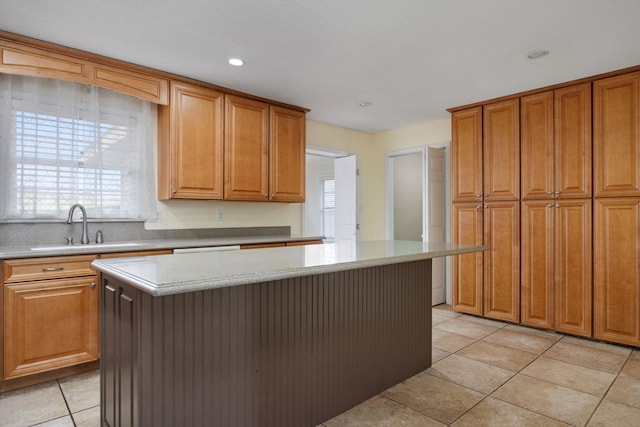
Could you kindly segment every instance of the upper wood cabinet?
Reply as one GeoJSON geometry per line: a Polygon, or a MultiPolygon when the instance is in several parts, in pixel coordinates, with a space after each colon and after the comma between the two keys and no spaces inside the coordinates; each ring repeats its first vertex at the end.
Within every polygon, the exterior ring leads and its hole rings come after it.
{"type": "Polygon", "coordinates": [[[627,196],[640,196],[640,72],[636,72],[595,81],[594,86],[594,192],[596,197],[627,196]]]}
{"type": "Polygon", "coordinates": [[[583,198],[591,196],[591,85],[587,83],[521,97],[521,171],[522,199],[583,198]]]}
{"type": "Polygon", "coordinates": [[[167,106],[159,106],[158,115],[159,128],[158,141],[158,199],[223,199],[223,93],[211,89],[180,82],[171,82],[171,104],[167,106]]]}
{"type": "Polygon", "coordinates": [[[305,113],[301,111],[282,107],[234,95],[226,95],[225,103],[225,200],[244,200],[290,202],[305,202],[305,113]]]}
{"type": "Polygon", "coordinates": [[[295,110],[272,105],[270,112],[270,176],[269,187],[270,200],[281,202],[305,202],[305,197],[306,129],[305,113],[295,110]]]}
{"type": "Polygon", "coordinates": [[[232,95],[225,95],[225,162],[224,197],[228,200],[254,200],[263,201],[269,199],[269,156],[269,103],[232,95]]]}
{"type": "Polygon", "coordinates": [[[452,113],[452,149],[451,156],[452,172],[451,181],[453,202],[474,201],[480,201],[483,195],[483,184],[482,180],[483,170],[482,121],[482,106],[452,113]]]}
{"type": "Polygon", "coordinates": [[[520,126],[519,99],[515,98],[491,104],[485,105],[483,111],[483,177],[484,197],[486,201],[503,200],[517,200],[520,196],[520,126]]]}
{"type": "Polygon", "coordinates": [[[528,96],[521,98],[521,169],[522,199],[536,199],[553,198],[554,182],[554,136],[553,109],[554,103],[552,90],[538,94],[528,96]]]}
{"type": "Polygon", "coordinates": [[[558,198],[579,198],[592,197],[592,146],[591,83],[586,83],[554,90],[554,118],[555,152],[554,195],[558,198]]]}
{"type": "Polygon", "coordinates": [[[640,198],[595,198],[594,217],[594,338],[640,347],[640,232],[640,198]]]}

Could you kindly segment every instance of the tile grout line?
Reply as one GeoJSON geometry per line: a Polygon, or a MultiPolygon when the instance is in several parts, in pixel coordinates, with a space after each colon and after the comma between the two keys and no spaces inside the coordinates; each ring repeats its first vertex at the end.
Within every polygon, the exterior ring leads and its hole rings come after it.
{"type": "MultiPolygon", "coordinates": [[[[594,410],[589,417],[584,426],[588,425],[591,420],[604,401],[607,395],[613,386],[620,376],[624,368],[630,360],[634,350],[632,349],[628,355],[625,361],[620,368],[616,375],[616,376],[607,389],[603,394],[600,400],[594,410]]],[[[621,403],[620,401],[615,403],[621,403]]]]}
{"type": "Polygon", "coordinates": [[[71,412],[71,410],[68,403],[67,398],[62,387],[59,378],[56,382],[61,393],[67,409],[68,415],[69,416],[74,427],[77,427],[75,420],[71,412]]]}

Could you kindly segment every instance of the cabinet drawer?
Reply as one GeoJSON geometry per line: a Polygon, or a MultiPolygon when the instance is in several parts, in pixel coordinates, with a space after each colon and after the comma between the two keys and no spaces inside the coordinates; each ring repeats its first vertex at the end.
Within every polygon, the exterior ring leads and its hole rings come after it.
{"type": "Polygon", "coordinates": [[[93,255],[85,256],[55,257],[5,260],[2,265],[3,282],[10,283],[37,280],[60,278],[77,277],[97,274],[90,266],[91,262],[97,258],[93,255]]]}

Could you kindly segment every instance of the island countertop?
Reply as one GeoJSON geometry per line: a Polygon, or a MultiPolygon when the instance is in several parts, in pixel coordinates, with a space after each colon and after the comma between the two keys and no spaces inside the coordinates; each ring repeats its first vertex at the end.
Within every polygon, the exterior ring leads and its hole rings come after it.
{"type": "Polygon", "coordinates": [[[163,296],[295,277],[435,258],[480,251],[488,248],[482,246],[391,240],[358,242],[344,241],[314,245],[261,249],[164,255],[145,257],[95,260],[92,264],[100,272],[119,279],[133,287],[154,296],[163,296]]]}

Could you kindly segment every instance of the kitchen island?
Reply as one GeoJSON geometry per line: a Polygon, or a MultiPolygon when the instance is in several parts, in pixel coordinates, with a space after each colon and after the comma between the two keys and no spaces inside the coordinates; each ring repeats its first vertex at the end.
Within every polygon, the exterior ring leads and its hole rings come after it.
{"type": "Polygon", "coordinates": [[[431,366],[431,258],[476,252],[485,247],[401,241],[345,242],[319,245],[224,252],[167,255],[94,261],[93,265],[101,272],[101,415],[103,425],[171,426],[176,425],[228,426],[314,426],[431,366]]]}

